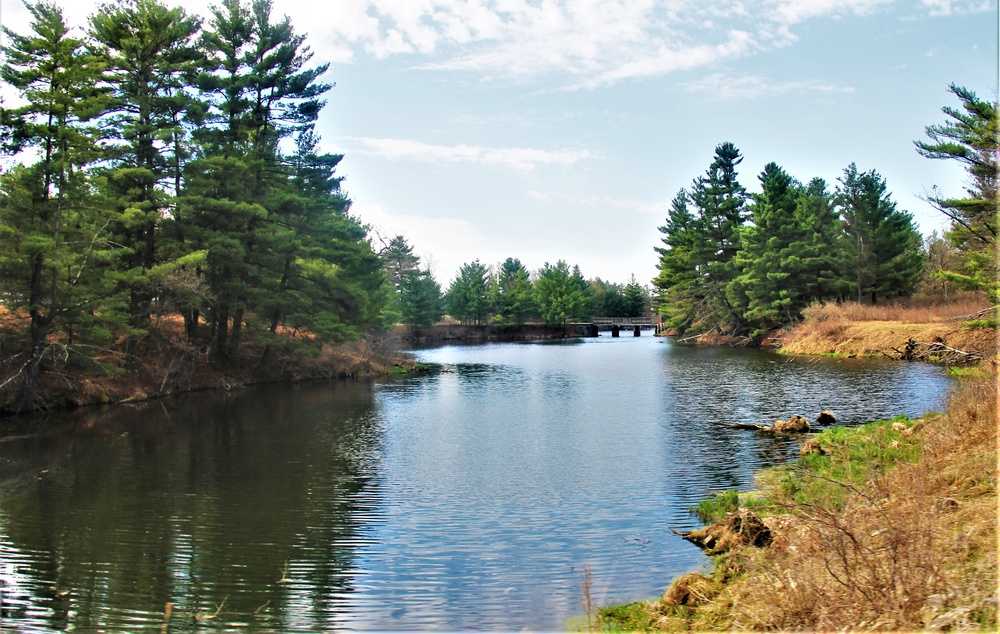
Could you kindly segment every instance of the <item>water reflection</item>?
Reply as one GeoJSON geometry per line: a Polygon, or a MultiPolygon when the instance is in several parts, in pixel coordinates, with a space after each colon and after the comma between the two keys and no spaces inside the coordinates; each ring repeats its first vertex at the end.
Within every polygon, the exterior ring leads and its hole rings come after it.
{"type": "MultiPolygon", "coordinates": [[[[199,622],[222,626],[245,622],[292,631],[305,616],[309,627],[336,627],[344,595],[352,589],[355,549],[366,543],[372,508],[355,500],[371,475],[372,454],[379,450],[379,426],[369,386],[341,385],[332,388],[270,388],[236,396],[213,394],[151,404],[139,410],[106,412],[65,425],[25,443],[48,448],[42,452],[28,450],[39,467],[32,482],[21,481],[0,498],[0,543],[3,550],[4,623],[24,630],[74,627],[88,629],[149,627],[162,622],[166,602],[174,603],[176,624],[183,629],[199,622]],[[213,614],[225,602],[215,619],[197,621],[213,614]]],[[[4,445],[4,455],[18,455],[18,442],[4,445]]]]}
{"type": "Polygon", "coordinates": [[[3,600],[1,627],[22,630],[159,628],[167,601],[174,605],[171,630],[246,627],[269,631],[328,631],[334,629],[488,630],[557,629],[578,610],[583,567],[592,568],[596,603],[653,595],[672,577],[704,563],[701,553],[669,531],[696,525],[687,509],[710,491],[750,485],[753,472],[796,451],[794,442],[721,427],[714,422],[759,422],[831,408],[849,424],[895,413],[917,414],[940,407],[948,382],[938,368],[902,364],[793,360],[752,351],[685,347],[646,337],[563,343],[456,346],[419,351],[436,372],[392,381],[268,387],[235,394],[208,394],[50,421],[43,434],[15,428],[0,439],[0,584],[3,600]]]}

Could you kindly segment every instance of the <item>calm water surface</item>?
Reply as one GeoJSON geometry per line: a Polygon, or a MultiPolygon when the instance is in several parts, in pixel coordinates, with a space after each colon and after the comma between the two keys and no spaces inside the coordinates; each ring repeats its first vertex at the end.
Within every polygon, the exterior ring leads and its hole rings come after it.
{"type": "Polygon", "coordinates": [[[83,413],[34,427],[10,425],[0,444],[0,628],[30,631],[161,628],[169,601],[171,631],[242,628],[261,631],[398,630],[557,630],[580,609],[582,571],[591,569],[595,604],[658,594],[673,576],[706,564],[699,551],[669,531],[697,526],[687,509],[708,492],[751,485],[754,470],[782,461],[796,450],[794,442],[721,427],[714,422],[761,422],[830,408],[847,424],[941,408],[950,382],[939,368],[924,365],[824,359],[789,359],[757,351],[686,347],[646,336],[560,342],[443,347],[416,353],[438,370],[401,380],[266,387],[230,394],[215,393],[83,413]]]}

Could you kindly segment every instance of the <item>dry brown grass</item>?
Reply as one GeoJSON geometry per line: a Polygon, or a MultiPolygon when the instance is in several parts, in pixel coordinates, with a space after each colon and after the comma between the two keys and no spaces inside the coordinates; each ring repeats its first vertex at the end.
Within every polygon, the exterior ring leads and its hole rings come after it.
{"type": "Polygon", "coordinates": [[[969,294],[945,303],[934,302],[929,298],[912,298],[908,301],[875,306],[855,303],[835,303],[817,304],[806,309],[802,321],[779,333],[774,339],[784,352],[795,354],[854,356],[883,356],[898,357],[909,340],[920,342],[939,342],[956,349],[977,354],[981,358],[992,358],[998,346],[997,331],[989,328],[969,328],[962,324],[973,315],[989,307],[989,303],[977,295],[969,294]]]}
{"type": "Polygon", "coordinates": [[[916,432],[923,443],[923,457],[916,463],[902,465],[876,476],[864,486],[850,490],[844,507],[836,511],[811,505],[790,505],[790,514],[770,523],[775,538],[771,548],[742,550],[745,573],[695,610],[680,612],[655,605],[657,627],[665,629],[839,630],[908,631],[927,629],[977,629],[997,631],[997,404],[996,365],[991,363],[987,376],[965,380],[950,400],[947,413],[928,421],[916,432]]]}
{"type": "Polygon", "coordinates": [[[954,295],[949,301],[942,301],[939,297],[917,296],[874,305],[854,302],[816,304],[805,309],[803,315],[805,320],[819,323],[852,321],[856,322],[881,321],[915,324],[939,323],[959,319],[989,308],[990,304],[980,295],[975,293],[954,295]]]}

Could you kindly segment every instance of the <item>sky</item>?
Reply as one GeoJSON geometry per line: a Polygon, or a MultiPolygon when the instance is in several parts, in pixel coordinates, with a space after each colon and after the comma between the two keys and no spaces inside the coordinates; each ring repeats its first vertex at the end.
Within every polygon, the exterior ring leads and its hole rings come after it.
{"type": "MultiPolygon", "coordinates": [[[[951,82],[992,100],[997,97],[1000,19],[994,0],[297,0],[274,0],[274,14],[288,16],[313,53],[312,64],[331,64],[323,80],[335,83],[317,126],[323,150],[345,154],[338,170],[352,203],[352,213],[372,227],[375,243],[401,233],[445,288],[463,264],[476,260],[493,265],[514,256],[532,270],[561,259],[579,266],[584,276],[625,284],[633,276],[644,285],[656,275],[657,247],[671,199],[710,166],[716,145],[732,141],[743,154],[738,180],[751,192],[759,191],[758,174],[772,160],[803,183],[820,176],[833,188],[849,163],[881,173],[897,206],[910,212],[922,233],[945,229],[947,220],[924,200],[935,186],[948,196],[960,196],[967,181],[958,163],[922,158],[914,149],[926,126],[947,121],[940,108],[960,104],[947,90],[951,82]]],[[[20,0],[0,0],[0,23],[16,32],[27,32],[28,16],[20,0]]],[[[100,3],[90,0],[60,1],[69,22],[82,28],[100,3]]],[[[204,0],[163,0],[207,18],[204,0]]]]}

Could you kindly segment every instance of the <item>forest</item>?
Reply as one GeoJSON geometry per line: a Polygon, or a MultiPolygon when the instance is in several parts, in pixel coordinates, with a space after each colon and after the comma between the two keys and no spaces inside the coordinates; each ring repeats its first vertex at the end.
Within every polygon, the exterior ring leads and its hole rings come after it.
{"type": "Polygon", "coordinates": [[[477,260],[463,264],[444,293],[429,270],[420,268],[420,260],[404,236],[395,236],[382,251],[388,276],[398,297],[394,321],[419,328],[428,326],[447,315],[465,324],[511,326],[538,320],[549,325],[559,325],[587,320],[594,316],[640,317],[650,312],[650,290],[637,282],[634,276],[625,285],[605,281],[600,278],[585,279],[579,267],[560,260],[553,264],[547,262],[536,271],[530,272],[518,258],[509,258],[493,267],[477,260]]]}

